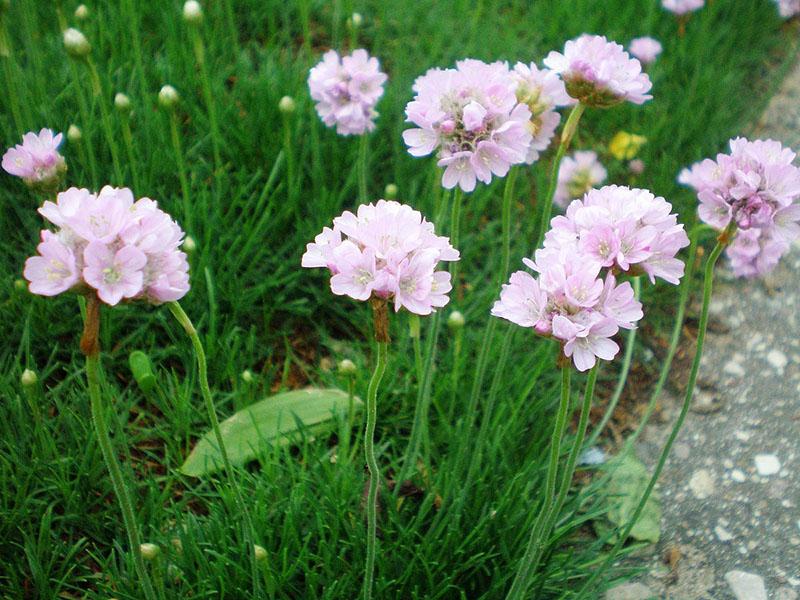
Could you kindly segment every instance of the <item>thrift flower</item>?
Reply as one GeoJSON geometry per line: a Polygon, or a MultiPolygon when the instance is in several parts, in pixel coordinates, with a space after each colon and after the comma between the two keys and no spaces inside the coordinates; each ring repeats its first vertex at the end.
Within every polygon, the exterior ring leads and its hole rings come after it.
{"type": "Polygon", "coordinates": [[[725,251],[737,276],[751,277],[764,275],[773,269],[780,257],[788,251],[791,243],[800,238],[800,169],[794,166],[795,153],[774,140],[757,140],[753,142],[738,137],[729,142],[730,154],[717,154],[716,160],[706,159],[681,172],[678,181],[695,189],[699,200],[698,214],[703,221],[721,232],[732,222],[736,225],[737,235],[725,251]]]}
{"type": "Polygon", "coordinates": [[[23,143],[7,150],[2,159],[2,168],[10,174],[19,177],[30,187],[47,191],[52,190],[58,187],[67,168],[64,157],[57,151],[64,137],[61,133],[55,135],[51,129],[41,129],[38,135],[32,132],[26,133],[23,137],[23,143]]]}
{"type": "Polygon", "coordinates": [[[378,59],[372,57],[363,49],[357,49],[347,56],[341,57],[334,49],[325,53],[322,61],[310,70],[308,81],[311,98],[316,101],[316,112],[328,127],[335,126],[338,134],[345,135],[360,135],[375,129],[374,120],[378,115],[374,107],[384,92],[384,84],[387,79],[386,74],[380,71],[378,59]]]}
{"type": "Polygon", "coordinates": [[[706,0],[662,0],[662,4],[663,8],[676,14],[681,15],[698,10],[704,6],[706,0]]]}
{"type": "Polygon", "coordinates": [[[607,177],[607,171],[599,161],[596,153],[592,151],[576,151],[571,155],[563,158],[559,170],[557,185],[553,201],[562,208],[566,208],[570,201],[581,197],[589,190],[605,181],[607,177]]]}
{"type": "Polygon", "coordinates": [[[334,220],[332,229],[326,227],[307,248],[302,258],[302,267],[326,267],[331,273],[331,291],[337,295],[346,295],[361,301],[374,297],[393,300],[396,312],[403,308],[415,314],[426,315],[447,304],[451,284],[449,272],[436,270],[438,262],[459,260],[459,253],[450,244],[448,238],[435,235],[433,225],[425,220],[419,212],[395,201],[379,200],[376,204],[360,205],[356,214],[347,211],[334,220]]]}
{"type": "Polygon", "coordinates": [[[652,64],[662,52],[662,44],[657,40],[650,37],[642,37],[631,40],[629,47],[629,51],[632,56],[640,61],[644,65],[652,64]]]}
{"type": "MultiPolygon", "coordinates": [[[[406,106],[407,121],[417,126],[403,132],[403,138],[412,156],[424,156],[436,152],[439,166],[445,168],[441,183],[447,190],[458,186],[465,192],[474,191],[477,180],[488,184],[493,176],[504,177],[512,165],[523,163],[531,159],[532,130],[538,126],[530,124],[533,116],[527,102],[533,100],[533,85],[539,85],[552,103],[564,100],[558,93],[551,98],[554,89],[552,81],[533,83],[541,77],[531,72],[528,80],[529,92],[523,92],[521,101],[517,95],[520,73],[525,74],[525,69],[516,72],[514,77],[505,62],[489,63],[468,59],[457,62],[455,69],[431,69],[414,83],[415,98],[406,106]]],[[[541,146],[554,116],[539,114],[542,119],[537,145],[541,146]]]]}
{"type": "Polygon", "coordinates": [[[603,36],[585,34],[566,43],[563,54],[553,51],[544,60],[545,65],[560,75],[570,96],[589,106],[604,108],[628,101],[634,104],[642,104],[653,97],[647,94],[652,86],[648,75],[642,72],[641,64],[638,60],[631,58],[621,45],[609,41],[603,36]]]}
{"type": "Polygon", "coordinates": [[[184,234],[179,225],[158,208],[156,201],[145,198],[135,201],[131,190],[106,186],[97,195],[84,189],[72,188],[58,194],[56,202],[46,201],[39,211],[58,231],[43,230],[37,256],[27,258],[24,271],[31,293],[52,296],[71,290],[82,293],[95,292],[100,300],[112,306],[123,300],[142,300],[155,304],[181,299],[189,289],[188,263],[185,254],[180,249],[184,234]]]}

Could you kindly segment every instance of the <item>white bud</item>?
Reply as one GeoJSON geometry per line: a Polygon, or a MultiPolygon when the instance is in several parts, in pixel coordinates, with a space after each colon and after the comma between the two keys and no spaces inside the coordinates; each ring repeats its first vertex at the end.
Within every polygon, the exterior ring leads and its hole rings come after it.
{"type": "Polygon", "coordinates": [[[348,20],[348,23],[351,27],[356,28],[360,27],[363,23],[363,18],[361,14],[355,11],[348,20]]]}
{"type": "Polygon", "coordinates": [[[197,245],[193,237],[187,235],[182,243],[182,247],[185,252],[189,254],[193,253],[197,249],[197,245]]]}
{"type": "Polygon", "coordinates": [[[196,24],[201,22],[203,18],[203,12],[200,3],[196,0],[187,0],[183,7],[183,18],[186,23],[196,24]]]}
{"type": "Polygon", "coordinates": [[[160,548],[156,544],[150,543],[142,543],[140,546],[140,550],[142,557],[146,560],[151,561],[155,559],[160,553],[160,548]]]}
{"type": "Polygon", "coordinates": [[[448,327],[452,330],[457,330],[463,328],[465,324],[465,317],[461,312],[456,310],[449,314],[448,321],[447,320],[448,327]]]}
{"type": "Polygon", "coordinates": [[[130,99],[126,94],[122,93],[117,93],[114,98],[114,104],[117,110],[121,112],[126,112],[130,110],[131,103],[130,99]]]}
{"type": "Polygon", "coordinates": [[[67,133],[67,137],[70,142],[75,143],[81,141],[82,137],[82,133],[81,129],[77,126],[73,124],[71,124],[68,129],[67,133]]]}
{"type": "Polygon", "coordinates": [[[170,109],[176,105],[179,99],[179,95],[176,89],[170,85],[164,85],[159,92],[158,97],[159,104],[164,108],[170,109]]]}
{"type": "Polygon", "coordinates": [[[82,21],[86,19],[89,15],[89,11],[86,5],[82,4],[76,8],[74,15],[77,20],[82,21]]]}
{"type": "Polygon", "coordinates": [[[386,185],[384,193],[386,199],[392,200],[397,198],[398,192],[398,187],[395,183],[390,183],[386,185]]]}
{"type": "Polygon", "coordinates": [[[36,385],[38,381],[38,377],[36,373],[32,370],[26,368],[23,372],[20,379],[21,383],[23,387],[32,387],[36,385]]]}
{"type": "Polygon", "coordinates": [[[296,109],[296,104],[294,100],[291,96],[283,96],[278,103],[278,107],[280,112],[285,115],[289,115],[294,113],[296,109]]]}
{"type": "Polygon", "coordinates": [[[347,376],[351,376],[356,374],[357,368],[355,364],[352,360],[348,359],[344,359],[338,363],[338,371],[342,374],[347,376]]]}
{"type": "Polygon", "coordinates": [[[90,53],[91,49],[90,43],[82,32],[74,28],[68,28],[63,33],[63,43],[68,53],[75,58],[84,58],[90,53]]]}
{"type": "Polygon", "coordinates": [[[246,369],[242,372],[241,377],[244,382],[248,384],[252,383],[254,380],[254,376],[253,372],[249,369],[246,369]]]}
{"type": "Polygon", "coordinates": [[[261,546],[255,543],[253,547],[254,551],[254,557],[257,562],[262,562],[268,559],[268,555],[266,549],[261,546]]]}
{"type": "Polygon", "coordinates": [[[629,162],[628,165],[630,172],[635,175],[639,175],[643,173],[645,169],[645,163],[640,159],[634,159],[629,162]]]}

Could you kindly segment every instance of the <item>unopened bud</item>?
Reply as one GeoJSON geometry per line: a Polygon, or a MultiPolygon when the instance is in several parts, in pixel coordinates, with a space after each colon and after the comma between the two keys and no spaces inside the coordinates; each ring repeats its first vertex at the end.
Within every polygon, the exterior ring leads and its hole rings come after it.
{"type": "Polygon", "coordinates": [[[283,96],[278,103],[278,107],[280,112],[285,115],[290,115],[294,113],[296,109],[296,104],[294,100],[291,96],[283,96]]]}
{"type": "Polygon", "coordinates": [[[177,554],[182,554],[183,552],[183,547],[181,539],[176,537],[171,540],[171,545],[172,543],[173,548],[177,554]]]}
{"type": "Polygon", "coordinates": [[[253,372],[249,369],[246,369],[242,372],[241,377],[244,382],[248,384],[252,383],[254,380],[254,376],[253,372]]]}
{"type": "Polygon", "coordinates": [[[192,24],[196,24],[201,22],[203,18],[203,12],[200,3],[196,0],[187,0],[183,7],[183,18],[185,22],[192,24]]]}
{"type": "Polygon", "coordinates": [[[126,94],[122,93],[116,93],[114,100],[114,104],[116,109],[121,112],[129,112],[131,104],[130,98],[126,94]]]}
{"type": "Polygon", "coordinates": [[[190,254],[196,251],[197,245],[193,237],[187,235],[184,240],[182,246],[183,250],[187,253],[190,254]]]}
{"type": "Polygon", "coordinates": [[[75,28],[68,28],[63,33],[63,41],[65,48],[70,56],[77,58],[84,58],[91,52],[91,45],[83,33],[75,28]]]}
{"type": "Polygon", "coordinates": [[[23,372],[20,379],[22,386],[27,388],[32,387],[36,385],[38,381],[38,377],[35,371],[26,368],[23,372]]]}
{"type": "Polygon", "coordinates": [[[361,14],[355,11],[348,19],[347,24],[352,28],[359,28],[363,23],[363,18],[361,14]]]}
{"type": "Polygon", "coordinates": [[[140,546],[140,550],[142,557],[146,560],[151,561],[155,559],[160,553],[160,548],[156,544],[150,543],[142,543],[140,546]]]}
{"type": "Polygon", "coordinates": [[[349,359],[344,359],[338,363],[338,370],[342,375],[351,376],[355,375],[357,371],[357,367],[353,361],[349,359]]]}
{"type": "Polygon", "coordinates": [[[77,20],[82,21],[86,19],[89,15],[89,11],[86,5],[82,4],[76,8],[74,15],[77,20]]]}
{"type": "Polygon", "coordinates": [[[71,124],[68,129],[67,133],[67,137],[70,142],[75,143],[80,142],[82,138],[82,133],[81,129],[77,126],[73,124],[71,124]]]}
{"type": "Polygon", "coordinates": [[[28,286],[27,282],[23,279],[16,279],[14,283],[14,285],[15,289],[19,292],[23,292],[27,290],[28,286]]]}
{"type": "Polygon", "coordinates": [[[397,185],[393,183],[390,183],[386,185],[384,192],[385,199],[392,200],[397,198],[399,190],[397,185]]]}
{"type": "Polygon", "coordinates": [[[643,173],[645,169],[645,163],[640,159],[634,159],[629,162],[628,166],[631,173],[635,175],[638,175],[643,173]]]}
{"type": "Polygon", "coordinates": [[[179,99],[179,95],[176,89],[170,85],[164,85],[159,92],[158,97],[159,104],[164,108],[169,109],[173,108],[177,103],[179,99]]]}
{"type": "Polygon", "coordinates": [[[448,327],[452,330],[458,330],[464,327],[465,323],[465,319],[463,314],[459,311],[456,310],[449,314],[448,321],[447,320],[448,327]]]}
{"type": "Polygon", "coordinates": [[[254,551],[254,557],[257,562],[263,562],[267,560],[268,554],[265,548],[255,543],[253,547],[254,551]]]}

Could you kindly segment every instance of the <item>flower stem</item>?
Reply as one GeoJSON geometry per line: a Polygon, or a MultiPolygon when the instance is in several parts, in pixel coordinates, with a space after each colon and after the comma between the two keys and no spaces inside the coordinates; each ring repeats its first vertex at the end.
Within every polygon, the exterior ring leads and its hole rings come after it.
{"type": "Polygon", "coordinates": [[[222,164],[221,153],[221,137],[218,125],[216,108],[205,58],[205,48],[201,33],[196,25],[191,25],[190,27],[195,59],[199,67],[202,89],[206,106],[208,112],[209,124],[211,132],[212,150],[214,163],[215,179],[221,175],[222,164]]]}
{"type": "Polygon", "coordinates": [[[500,283],[502,284],[508,275],[510,260],[511,232],[511,205],[515,181],[517,174],[517,170],[512,167],[507,175],[505,185],[502,204],[502,236],[503,240],[501,265],[502,267],[499,273],[500,277],[500,283]]]}
{"type": "Polygon", "coordinates": [[[368,158],[368,137],[366,134],[362,134],[359,139],[358,156],[358,194],[359,202],[363,203],[367,201],[367,180],[368,158]]]}
{"type": "Polygon", "coordinates": [[[192,213],[190,205],[190,199],[189,184],[187,176],[185,163],[178,127],[178,117],[173,107],[169,111],[169,116],[171,137],[182,194],[183,202],[184,222],[186,227],[189,232],[193,232],[192,223],[192,213]]]}
{"type": "MultiPolygon", "coordinates": [[[[290,206],[298,207],[299,203],[296,196],[297,188],[295,158],[295,151],[292,141],[292,117],[288,114],[283,114],[283,121],[284,136],[283,143],[287,169],[286,173],[287,179],[287,189],[290,206]]],[[[295,208],[298,218],[299,220],[299,209],[295,208]]]]}
{"type": "Polygon", "coordinates": [[[647,487],[636,508],[632,517],[619,535],[616,542],[606,558],[585,583],[576,596],[576,600],[586,597],[588,591],[598,578],[603,576],[613,561],[635,525],[638,521],[662,471],[675,440],[684,423],[690,408],[703,351],[708,321],[709,308],[713,285],[714,266],[735,230],[733,222],[721,235],[717,243],[706,261],[704,276],[702,305],[698,330],[695,354],[692,363],[686,390],[680,413],[666,442],[647,487]]]}
{"type": "Polygon", "coordinates": [[[133,142],[133,138],[130,126],[130,114],[125,114],[121,116],[123,138],[128,156],[129,166],[130,167],[133,180],[134,187],[137,191],[142,189],[139,176],[136,157],[133,142]]]}
{"type": "MultiPolygon", "coordinates": [[[[376,323],[375,334],[378,348],[376,365],[368,387],[366,413],[366,425],[364,438],[365,456],[369,473],[369,483],[367,499],[367,519],[368,529],[367,534],[366,563],[363,588],[363,596],[365,600],[371,600],[374,576],[374,571],[376,552],[377,516],[377,498],[380,473],[375,455],[374,442],[377,414],[377,391],[386,369],[388,353],[388,336],[382,335],[386,323],[378,325],[378,320],[386,318],[379,316],[378,302],[373,302],[376,323]]],[[[381,301],[385,309],[385,301],[381,301]]]]}
{"type": "Polygon", "coordinates": [[[139,583],[147,600],[155,600],[156,595],[141,553],[141,543],[130,493],[126,483],[109,435],[109,427],[106,421],[105,410],[102,400],[100,384],[99,340],[100,304],[96,296],[92,294],[87,298],[87,313],[84,323],[84,332],[81,341],[81,349],[86,357],[86,370],[90,400],[92,420],[104,460],[110,476],[113,488],[122,512],[123,521],[134,558],[135,568],[139,577],[139,583]]]}
{"type": "Polygon", "coordinates": [[[544,201],[540,219],[540,227],[535,246],[536,249],[541,246],[550,223],[550,219],[553,201],[557,185],[559,171],[561,162],[574,136],[581,118],[585,110],[585,105],[580,102],[574,106],[569,115],[561,135],[561,140],[556,153],[551,170],[547,194],[544,201]]]}
{"type": "Polygon", "coordinates": [[[106,98],[104,98],[102,86],[98,71],[91,56],[87,56],[85,60],[90,73],[93,95],[97,98],[101,113],[101,120],[110,150],[117,185],[124,185],[124,179],[119,158],[119,154],[111,123],[111,119],[108,106],[106,104],[106,98]]]}
{"type": "MultiPolygon", "coordinates": [[[[457,249],[460,242],[460,233],[461,209],[463,201],[463,194],[459,187],[453,190],[452,199],[450,221],[450,241],[452,246],[457,249]]],[[[453,261],[449,263],[449,269],[451,276],[451,282],[453,290],[453,295],[457,300],[458,294],[458,273],[459,261],[453,261]]]]}
{"type": "Polygon", "coordinates": [[[525,597],[533,574],[533,560],[541,540],[541,532],[552,506],[556,500],[556,483],[560,453],[561,443],[565,429],[570,406],[570,391],[571,365],[566,365],[561,368],[561,390],[559,407],[551,439],[549,461],[543,501],[530,535],[526,550],[520,562],[515,578],[505,600],[519,600],[525,597]]]}

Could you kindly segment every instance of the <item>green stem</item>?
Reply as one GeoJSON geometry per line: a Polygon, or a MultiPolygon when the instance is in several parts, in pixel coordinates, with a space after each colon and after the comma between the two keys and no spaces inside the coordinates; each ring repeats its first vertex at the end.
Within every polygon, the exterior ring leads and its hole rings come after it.
{"type": "MultiPolygon", "coordinates": [[[[457,250],[460,242],[461,209],[463,201],[463,192],[457,186],[452,193],[452,200],[450,220],[450,243],[457,250]]],[[[455,301],[458,297],[458,281],[459,261],[453,261],[449,263],[449,271],[451,275],[452,295],[455,301]]]]}
{"type": "Polygon", "coordinates": [[[359,202],[362,203],[366,202],[368,197],[367,184],[368,154],[368,138],[367,134],[362,134],[359,139],[358,156],[358,194],[359,202]]]}
{"type": "Polygon", "coordinates": [[[123,137],[133,180],[134,186],[138,193],[142,193],[141,181],[139,177],[138,164],[133,143],[133,138],[130,126],[130,114],[126,114],[121,117],[123,137]]]}
{"type": "Polygon", "coordinates": [[[182,192],[183,201],[184,223],[188,232],[193,232],[192,221],[192,213],[190,203],[190,197],[189,186],[184,158],[178,127],[177,115],[174,109],[170,109],[170,113],[169,117],[170,125],[171,138],[176,161],[177,170],[182,192]]]}
{"type": "Polygon", "coordinates": [[[218,125],[215,103],[205,58],[205,48],[201,33],[196,25],[190,25],[192,39],[195,58],[200,70],[201,84],[208,115],[211,132],[213,158],[214,162],[215,179],[221,175],[222,164],[221,153],[221,137],[218,125]]]}
{"type": "Polygon", "coordinates": [[[24,121],[22,117],[18,95],[18,85],[15,79],[12,66],[12,58],[11,47],[5,22],[5,16],[0,14],[0,59],[3,63],[6,82],[6,87],[5,89],[16,128],[18,133],[25,130],[24,121]]]}
{"type": "Polygon", "coordinates": [[[124,179],[119,158],[118,146],[114,137],[109,109],[103,96],[103,90],[99,74],[91,56],[87,56],[85,60],[89,69],[92,85],[93,95],[97,99],[100,106],[101,116],[101,120],[111,155],[117,185],[124,185],[124,179]]]}
{"type": "Polygon", "coordinates": [[[139,577],[142,590],[147,600],[154,600],[156,596],[141,551],[141,542],[130,492],[126,484],[121,467],[116,456],[109,434],[109,429],[101,396],[100,379],[99,344],[98,340],[100,317],[100,305],[96,296],[92,295],[88,297],[87,310],[81,347],[86,357],[86,370],[90,400],[92,420],[104,460],[110,476],[113,488],[122,512],[123,522],[134,558],[135,568],[139,577]]]}
{"type": "Polygon", "coordinates": [[[552,209],[553,200],[557,185],[559,171],[561,162],[574,136],[581,118],[585,110],[585,105],[579,102],[571,111],[565,125],[561,135],[561,140],[556,153],[551,170],[547,194],[545,198],[540,219],[540,227],[535,246],[536,249],[541,246],[549,226],[552,209]]]}
{"type": "Polygon", "coordinates": [[[98,183],[98,170],[94,147],[91,137],[93,122],[90,118],[90,111],[84,91],[82,81],[75,61],[70,60],[70,68],[78,99],[79,109],[82,121],[81,126],[83,130],[82,142],[85,146],[89,161],[89,165],[93,187],[97,189],[98,183]]]}
{"type": "Polygon", "coordinates": [[[615,559],[620,549],[627,539],[632,529],[638,521],[663,469],[672,447],[686,419],[691,403],[702,356],[707,328],[710,301],[713,287],[714,266],[735,231],[735,223],[731,223],[721,235],[717,243],[706,261],[704,276],[702,305],[697,337],[696,350],[692,363],[686,390],[680,413],[666,442],[647,487],[636,508],[632,517],[618,536],[614,546],[600,566],[577,593],[576,600],[586,597],[588,591],[599,577],[603,576],[615,559]]]}
{"type": "Polygon", "coordinates": [[[283,114],[284,141],[284,153],[286,158],[287,172],[287,189],[290,206],[294,206],[299,220],[300,216],[296,192],[297,190],[295,156],[294,148],[292,142],[291,115],[283,114]]]}
{"type": "Polygon", "coordinates": [[[354,425],[355,414],[354,395],[354,375],[348,375],[348,414],[346,424],[346,430],[342,440],[342,455],[349,460],[351,459],[350,453],[351,437],[354,425]]]}
{"type": "Polygon", "coordinates": [[[504,190],[502,206],[502,237],[503,241],[502,252],[501,269],[499,273],[500,277],[500,283],[502,284],[508,275],[510,260],[511,232],[511,208],[514,184],[517,174],[517,170],[512,167],[507,175],[504,190]]]}
{"type": "Polygon", "coordinates": [[[365,600],[371,600],[374,576],[374,569],[376,553],[377,515],[377,503],[378,485],[380,474],[375,455],[374,442],[377,414],[377,391],[386,368],[388,352],[388,342],[379,340],[376,366],[368,386],[365,436],[364,434],[365,456],[369,472],[369,483],[367,499],[367,519],[368,523],[366,557],[363,596],[365,600]]]}
{"type": "Polygon", "coordinates": [[[520,562],[515,578],[505,600],[519,600],[525,597],[533,574],[532,566],[534,557],[541,539],[540,533],[555,501],[556,483],[560,453],[561,443],[565,429],[570,406],[570,391],[571,365],[561,366],[561,391],[559,407],[551,439],[549,461],[542,506],[531,531],[526,550],[520,562]]]}

